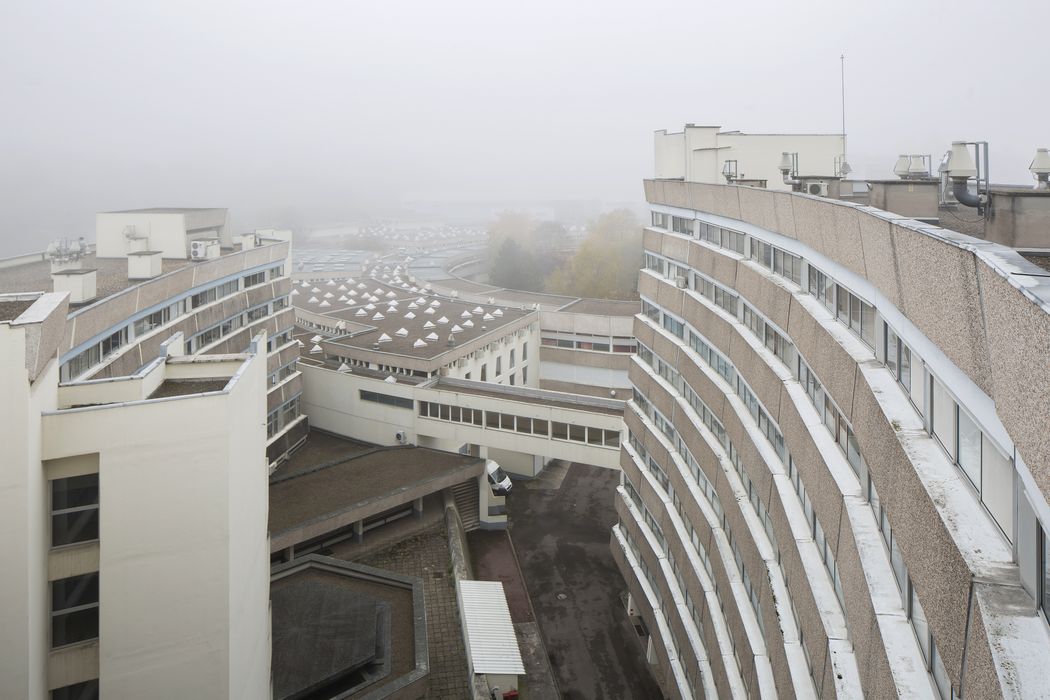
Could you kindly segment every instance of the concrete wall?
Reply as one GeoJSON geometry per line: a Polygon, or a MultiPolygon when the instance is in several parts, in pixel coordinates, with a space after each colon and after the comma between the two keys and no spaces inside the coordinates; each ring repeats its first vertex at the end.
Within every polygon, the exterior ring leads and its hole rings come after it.
{"type": "Polygon", "coordinates": [[[224,246],[232,243],[227,224],[227,209],[210,209],[196,211],[178,212],[105,212],[96,214],[96,255],[101,258],[121,258],[133,249],[125,234],[125,230],[137,237],[145,237],[147,242],[144,249],[160,251],[164,259],[186,259],[189,254],[189,240],[202,236],[219,238],[224,246]],[[205,229],[214,233],[193,233],[193,229],[205,229]]]}
{"type": "Polygon", "coordinates": [[[682,133],[669,133],[657,130],[654,137],[655,177],[659,179],[683,179],[688,182],[719,184],[725,181],[721,172],[726,160],[737,160],[740,178],[766,179],[768,188],[774,190],[791,190],[790,186],[784,184],[778,168],[783,152],[797,152],[799,156],[799,172],[805,176],[835,176],[835,158],[843,153],[842,136],[835,134],[749,134],[722,131],[719,127],[687,125],[682,133]]]}
{"type": "Polygon", "coordinates": [[[398,444],[395,435],[403,431],[407,442],[454,451],[467,444],[516,452],[528,456],[508,466],[513,472],[516,464],[525,465],[519,473],[532,477],[537,470],[531,456],[562,459],[618,469],[618,453],[615,448],[594,446],[422,417],[418,416],[417,401],[427,401],[587,426],[599,427],[608,430],[621,430],[622,416],[546,405],[542,401],[514,400],[508,398],[479,395],[447,389],[428,388],[387,382],[351,373],[342,373],[303,364],[304,398],[303,409],[313,427],[356,439],[383,445],[398,444]],[[402,408],[361,400],[358,393],[362,389],[412,400],[413,408],[402,408]]]}
{"type": "MultiPolygon", "coordinates": [[[[910,333],[909,342],[967,399],[966,406],[996,432],[999,419],[1024,459],[1040,499],[1045,499],[1046,436],[1029,432],[1032,418],[1043,413],[1035,404],[1050,395],[1050,364],[1031,360],[1050,354],[1050,294],[1038,271],[1009,250],[879,211],[826,200],[742,188],[649,181],[646,185],[649,202],[735,219],[724,224],[798,252],[877,305],[878,313],[910,333]],[[1022,401],[1028,421],[1014,414],[1022,401]]],[[[884,505],[952,684],[970,694],[995,696],[1038,687],[1040,672],[1015,650],[1007,628],[1030,630],[1025,642],[1043,649],[1050,641],[1032,601],[1015,608],[1004,600],[1021,591],[1018,568],[1010,546],[936,443],[871,351],[809,295],[755,265],[672,234],[647,231],[645,248],[681,258],[731,287],[788,334],[850,422],[884,505]],[[1003,596],[1000,606],[982,604],[981,614],[999,619],[981,635],[966,635],[976,578],[1003,596]],[[997,679],[988,662],[980,673],[963,668],[962,659],[997,659],[1012,669],[997,679]]],[[[736,365],[783,434],[835,557],[842,580],[843,605],[820,591],[821,563],[812,569],[812,543],[794,533],[799,504],[776,459],[762,456],[770,448],[733,391],[665,331],[639,319],[638,338],[686,374],[692,364],[703,370],[689,381],[723,423],[772,518],[788,595],[797,609],[817,683],[824,693],[842,692],[844,661],[854,654],[856,676],[866,695],[927,695],[932,690],[893,581],[888,557],[861,487],[792,374],[738,322],[696,295],[644,271],[639,285],[644,295],[698,327],[736,365]]],[[[768,656],[778,692],[799,686],[784,680],[791,661],[786,615],[766,616],[767,601],[784,601],[762,571],[771,567],[756,550],[762,531],[739,524],[751,518],[746,501],[721,488],[717,468],[712,478],[752,581],[761,581],[768,656]],[[782,633],[785,654],[778,657],[776,630],[782,633]]],[[[695,454],[705,448],[688,437],[698,429],[682,401],[638,365],[631,380],[674,424],[695,454]]],[[[649,444],[661,438],[628,414],[628,424],[649,444]]],[[[666,502],[641,494],[651,507],[666,513],[666,502]]],[[[735,607],[743,620],[753,614],[746,603],[735,607]]],[[[650,477],[623,467],[632,480],[650,477]]]]}
{"type": "Polygon", "coordinates": [[[265,457],[265,355],[256,355],[246,362],[228,394],[149,401],[51,413],[43,418],[43,458],[51,460],[93,452],[99,453],[100,493],[100,624],[98,668],[102,695],[118,697],[199,698],[250,698],[266,696],[269,686],[268,542],[267,531],[268,490],[265,457]]]}

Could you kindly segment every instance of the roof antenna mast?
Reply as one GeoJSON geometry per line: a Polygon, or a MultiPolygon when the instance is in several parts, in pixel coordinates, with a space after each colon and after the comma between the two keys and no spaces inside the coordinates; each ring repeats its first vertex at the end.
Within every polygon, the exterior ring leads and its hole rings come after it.
{"type": "Polygon", "coordinates": [[[843,177],[847,176],[852,170],[847,161],[846,135],[845,120],[845,92],[844,69],[844,54],[840,54],[840,91],[841,97],[842,151],[837,174],[843,177]]]}

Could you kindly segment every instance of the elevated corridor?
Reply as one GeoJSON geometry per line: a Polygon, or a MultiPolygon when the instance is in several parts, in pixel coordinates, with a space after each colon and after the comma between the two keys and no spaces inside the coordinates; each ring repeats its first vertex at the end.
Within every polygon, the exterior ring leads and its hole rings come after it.
{"type": "Polygon", "coordinates": [[[416,388],[416,434],[444,441],[450,440],[496,449],[522,453],[615,469],[619,469],[619,451],[624,405],[623,401],[523,387],[510,386],[458,379],[441,378],[416,388]]]}

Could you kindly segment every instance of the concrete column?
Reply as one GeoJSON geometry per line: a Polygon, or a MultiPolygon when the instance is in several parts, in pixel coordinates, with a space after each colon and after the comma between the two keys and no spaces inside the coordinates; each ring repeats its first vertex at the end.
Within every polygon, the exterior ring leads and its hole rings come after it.
{"type": "Polygon", "coordinates": [[[414,517],[418,519],[422,517],[423,513],[423,498],[421,497],[414,500],[412,507],[414,517]]]}
{"type": "Polygon", "coordinates": [[[283,552],[285,562],[291,562],[294,558],[294,545],[289,545],[283,552]]]}
{"type": "Polygon", "coordinates": [[[361,543],[363,540],[363,534],[364,530],[363,525],[363,520],[359,520],[353,524],[354,540],[357,543],[361,543]]]}

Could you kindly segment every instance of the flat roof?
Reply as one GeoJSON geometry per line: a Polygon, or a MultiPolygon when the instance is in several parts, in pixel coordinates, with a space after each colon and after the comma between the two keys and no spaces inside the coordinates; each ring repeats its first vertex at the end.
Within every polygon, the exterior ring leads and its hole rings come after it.
{"type": "Polygon", "coordinates": [[[191,395],[211,392],[222,391],[229,382],[229,378],[221,379],[167,379],[152,393],[148,396],[149,400],[179,396],[191,395]]]}
{"type": "Polygon", "coordinates": [[[170,214],[191,213],[209,211],[225,211],[227,208],[219,207],[154,207],[147,208],[107,211],[103,213],[119,214],[129,213],[147,213],[170,214]]]}
{"type": "Polygon", "coordinates": [[[276,534],[322,520],[326,517],[354,510],[380,498],[398,493],[412,486],[470,468],[475,468],[479,474],[484,460],[471,456],[414,446],[392,447],[377,447],[361,452],[359,443],[351,442],[347,456],[308,467],[294,462],[307,447],[314,436],[312,432],[304,448],[292,455],[290,470],[280,470],[271,477],[269,493],[269,528],[271,533],[276,534]]]}
{"type": "Polygon", "coordinates": [[[19,316],[37,300],[35,299],[22,300],[0,301],[0,321],[10,321],[15,319],[19,316]]]}
{"type": "Polygon", "coordinates": [[[624,411],[625,401],[528,387],[503,385],[486,382],[448,378],[439,378],[426,387],[434,389],[521,402],[563,408],[583,410],[611,415],[622,415],[624,411]]]}
{"type": "MultiPolygon", "coordinates": [[[[27,292],[53,292],[51,265],[49,260],[40,260],[0,269],[0,293],[27,292]]],[[[81,258],[82,268],[97,270],[96,287],[97,293],[96,297],[83,303],[91,303],[143,282],[128,278],[128,264],[126,258],[98,258],[92,253],[81,258]]],[[[161,275],[195,263],[188,259],[164,259],[162,263],[161,275]]]]}
{"type": "Polygon", "coordinates": [[[610,300],[583,298],[558,309],[559,312],[563,312],[607,316],[633,316],[641,312],[641,301],[610,300]]]}
{"type": "Polygon", "coordinates": [[[384,691],[393,692],[427,674],[427,631],[423,585],[420,579],[319,555],[309,555],[274,567],[271,574],[272,640],[271,658],[274,698],[338,697],[343,698],[385,697],[384,691]]]}
{"type": "MultiPolygon", "coordinates": [[[[419,288],[415,291],[372,279],[355,277],[341,278],[294,283],[294,304],[297,308],[332,319],[334,325],[340,321],[346,323],[346,335],[322,338],[319,342],[327,354],[339,354],[343,348],[348,356],[353,350],[386,353],[422,359],[434,359],[454,349],[486,336],[500,337],[500,330],[536,312],[531,310],[459,300],[426,292],[419,288]],[[448,337],[451,333],[455,339],[455,346],[449,346],[448,337]],[[326,300],[331,306],[323,308],[319,305],[326,300]],[[416,348],[417,341],[422,341],[426,344],[416,348]],[[385,334],[389,339],[379,340],[385,334]]],[[[301,354],[307,355],[312,344],[304,340],[306,347],[301,354]]]]}

